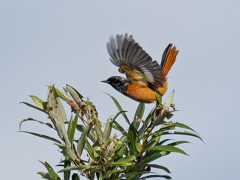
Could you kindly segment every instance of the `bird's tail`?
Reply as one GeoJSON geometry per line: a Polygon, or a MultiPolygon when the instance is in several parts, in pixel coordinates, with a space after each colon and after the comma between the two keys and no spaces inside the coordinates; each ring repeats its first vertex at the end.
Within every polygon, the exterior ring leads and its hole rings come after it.
{"type": "Polygon", "coordinates": [[[167,75],[175,61],[176,61],[176,57],[179,51],[177,50],[176,49],[175,45],[172,49],[172,44],[169,44],[166,48],[164,52],[163,52],[161,64],[161,68],[163,71],[165,75],[167,75]]]}

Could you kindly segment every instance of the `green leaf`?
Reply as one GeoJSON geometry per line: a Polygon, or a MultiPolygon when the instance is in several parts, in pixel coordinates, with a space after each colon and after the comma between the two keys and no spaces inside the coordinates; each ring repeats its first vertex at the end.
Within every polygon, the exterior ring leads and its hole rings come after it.
{"type": "Polygon", "coordinates": [[[150,140],[146,146],[145,145],[145,150],[149,149],[151,147],[155,146],[158,142],[160,140],[160,136],[155,136],[157,137],[153,137],[151,141],[150,140]]]}
{"type": "Polygon", "coordinates": [[[127,136],[127,132],[126,131],[120,124],[115,121],[113,121],[114,124],[112,126],[113,128],[119,131],[125,136],[127,136]]]}
{"type": "Polygon", "coordinates": [[[93,148],[88,141],[87,136],[85,139],[85,144],[84,148],[87,150],[88,154],[91,159],[95,160],[94,155],[94,153],[93,148]]]}
{"type": "Polygon", "coordinates": [[[149,175],[141,178],[143,179],[156,178],[161,177],[159,178],[172,179],[170,176],[166,175],[149,175]]]}
{"type": "Polygon", "coordinates": [[[138,129],[140,122],[138,120],[142,118],[144,113],[145,108],[145,104],[143,103],[139,103],[138,107],[135,113],[134,118],[133,124],[136,130],[138,129]]]}
{"type": "Polygon", "coordinates": [[[119,111],[114,117],[113,116],[112,123],[114,123],[116,119],[121,113],[125,113],[127,111],[119,111]]]}
{"type": "Polygon", "coordinates": [[[34,135],[38,137],[44,138],[45,139],[50,140],[54,142],[61,143],[61,142],[56,139],[45,135],[32,132],[24,131],[20,131],[18,132],[22,132],[34,135]]]}
{"type": "Polygon", "coordinates": [[[68,98],[70,98],[67,94],[56,88],[55,89],[55,90],[57,94],[57,96],[58,96],[65,100],[68,98]]]}
{"type": "Polygon", "coordinates": [[[97,139],[100,145],[102,145],[103,141],[103,133],[101,129],[100,125],[97,119],[94,117],[93,116],[95,116],[94,113],[92,113],[92,118],[94,122],[94,128],[96,132],[97,136],[97,139]]]}
{"type": "MultiPolygon", "coordinates": [[[[65,171],[64,174],[64,180],[69,180],[71,172],[69,171],[65,171]]],[[[71,162],[66,160],[65,160],[64,164],[64,168],[71,167],[71,162]]]]}
{"type": "Polygon", "coordinates": [[[109,95],[112,99],[119,110],[120,111],[122,111],[122,113],[121,113],[125,119],[128,124],[130,125],[130,122],[128,118],[122,108],[119,103],[114,97],[109,95]]]}
{"type": "Polygon", "coordinates": [[[78,111],[75,116],[73,120],[71,117],[68,127],[68,131],[67,132],[69,140],[71,144],[71,148],[72,146],[72,145],[74,138],[75,131],[78,119],[79,111],[78,111]]]}
{"type": "Polygon", "coordinates": [[[82,165],[80,166],[73,166],[62,169],[59,171],[58,172],[58,173],[63,172],[74,170],[82,170],[87,168],[87,165],[82,165]]]}
{"type": "Polygon", "coordinates": [[[65,157],[69,157],[76,163],[74,164],[79,164],[74,161],[77,159],[78,159],[76,155],[73,150],[66,146],[67,145],[61,144],[56,144],[61,150],[62,148],[62,152],[61,152],[65,157]]]}
{"type": "Polygon", "coordinates": [[[187,141],[178,141],[174,142],[167,144],[169,146],[174,146],[186,143],[190,143],[187,141]]]}
{"type": "Polygon", "coordinates": [[[55,173],[57,172],[54,172],[53,168],[46,162],[44,163],[40,161],[46,168],[48,171],[51,177],[53,177],[54,180],[60,180],[60,177],[55,173]]]}
{"type": "Polygon", "coordinates": [[[40,175],[41,175],[42,178],[50,180],[54,180],[53,179],[49,173],[47,173],[39,171],[39,172],[36,173],[40,175]]]}
{"type": "Polygon", "coordinates": [[[141,137],[143,137],[145,129],[146,129],[148,124],[150,121],[152,117],[153,112],[155,111],[155,106],[149,113],[146,119],[144,124],[142,126],[138,132],[138,133],[141,139],[141,137]]]}
{"type": "MultiPolygon", "coordinates": [[[[83,132],[83,131],[85,128],[85,126],[83,125],[77,124],[76,128],[77,128],[78,131],[83,132]]],[[[92,132],[90,131],[88,135],[88,136],[92,141],[93,142],[94,142],[94,138],[92,132]]]]}
{"type": "Polygon", "coordinates": [[[127,138],[128,137],[123,135],[120,139],[121,140],[116,141],[115,144],[114,151],[116,151],[122,147],[123,147],[125,142],[126,142],[127,138]]]}
{"type": "Polygon", "coordinates": [[[145,165],[161,157],[162,155],[163,157],[163,155],[157,152],[154,153],[150,155],[147,153],[145,154],[140,162],[141,165],[145,165]]]}
{"type": "Polygon", "coordinates": [[[176,122],[177,123],[172,123],[177,127],[178,127],[190,130],[194,132],[199,135],[197,132],[188,126],[182,123],[176,122]]]}
{"type": "Polygon", "coordinates": [[[75,89],[69,85],[66,85],[66,89],[68,93],[69,92],[72,97],[79,106],[81,105],[83,96],[75,89]]]}
{"type": "Polygon", "coordinates": [[[163,151],[172,152],[176,152],[181,153],[185,155],[189,155],[187,153],[180,149],[172,146],[164,145],[156,145],[158,146],[150,147],[149,150],[152,150],[163,151]]]}
{"type": "Polygon", "coordinates": [[[105,126],[105,128],[103,134],[103,143],[106,144],[110,136],[112,128],[112,122],[110,122],[110,118],[109,117],[105,126]]]}
{"type": "Polygon", "coordinates": [[[172,132],[165,132],[161,134],[164,135],[168,135],[175,134],[182,135],[186,135],[196,137],[203,141],[201,137],[196,134],[195,134],[191,132],[185,131],[182,132],[176,131],[172,132]]]}
{"type": "Polygon", "coordinates": [[[49,91],[48,102],[50,103],[48,103],[51,110],[49,112],[49,116],[52,121],[54,124],[57,130],[58,134],[63,141],[65,142],[68,147],[71,147],[71,144],[68,138],[67,132],[66,130],[64,121],[66,120],[66,116],[65,111],[62,104],[60,100],[57,96],[57,93],[54,87],[55,86],[51,86],[49,91]]]}
{"type": "Polygon", "coordinates": [[[87,137],[92,127],[92,123],[89,123],[84,130],[81,135],[78,142],[77,147],[77,151],[78,157],[81,157],[84,145],[85,145],[85,137],[87,137]]]}
{"type": "Polygon", "coordinates": [[[162,102],[162,97],[161,93],[157,90],[156,89],[155,94],[158,104],[161,104],[162,102]]]}
{"type": "Polygon", "coordinates": [[[43,112],[47,114],[48,114],[45,110],[31,104],[24,102],[19,102],[22,103],[28,106],[43,112]]]}
{"type": "Polygon", "coordinates": [[[167,122],[165,122],[161,127],[159,130],[155,131],[155,133],[161,134],[165,131],[170,130],[174,130],[175,128],[175,126],[173,122],[171,121],[167,122]]]}
{"type": "Polygon", "coordinates": [[[165,139],[161,141],[156,145],[161,145],[166,142],[170,140],[173,140],[171,139],[165,139]]]}
{"type": "Polygon", "coordinates": [[[149,171],[143,171],[139,172],[135,172],[124,174],[121,176],[119,177],[137,177],[135,176],[140,175],[150,173],[149,171]]]}
{"type": "Polygon", "coordinates": [[[126,145],[123,145],[119,151],[118,154],[121,158],[122,157],[124,153],[125,153],[127,148],[126,145]]]}
{"type": "Polygon", "coordinates": [[[131,155],[135,155],[136,152],[137,154],[136,143],[136,130],[133,124],[134,123],[131,123],[128,133],[127,137],[129,145],[130,156],[131,155]]]}
{"type": "MultiPolygon", "coordinates": [[[[126,170],[124,169],[121,169],[117,170],[107,171],[106,175],[103,177],[107,179],[109,177],[113,174],[119,174],[124,171],[126,170]]],[[[117,175],[114,177],[119,177],[117,175]]],[[[115,168],[114,167],[114,169],[115,169],[115,168]]]]}
{"type": "Polygon", "coordinates": [[[47,125],[49,127],[54,129],[52,125],[53,124],[47,123],[45,123],[41,121],[30,118],[26,119],[24,119],[20,122],[19,127],[20,130],[21,128],[21,124],[26,121],[33,121],[38,122],[38,123],[47,125]]]}
{"type": "Polygon", "coordinates": [[[131,162],[135,160],[135,156],[132,155],[127,157],[122,158],[117,161],[112,163],[113,167],[114,166],[122,165],[122,164],[127,162],[131,162]]]}
{"type": "Polygon", "coordinates": [[[163,166],[155,164],[148,164],[146,165],[154,168],[157,168],[165,171],[169,173],[171,173],[169,169],[163,166]]]}
{"type": "Polygon", "coordinates": [[[31,95],[29,96],[31,97],[38,108],[42,108],[42,105],[43,101],[39,98],[35,96],[31,95]]]}

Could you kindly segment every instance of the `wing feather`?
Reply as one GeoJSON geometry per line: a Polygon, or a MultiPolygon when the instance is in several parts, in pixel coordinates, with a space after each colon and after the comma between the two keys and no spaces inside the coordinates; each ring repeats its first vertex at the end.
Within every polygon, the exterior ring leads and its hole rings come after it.
{"type": "Polygon", "coordinates": [[[116,35],[116,37],[115,38],[111,36],[109,41],[107,44],[107,49],[110,56],[110,61],[115,65],[119,67],[119,71],[126,74],[127,77],[130,82],[130,83],[134,81],[142,81],[154,90],[158,89],[159,87],[163,87],[163,85],[166,81],[166,76],[160,66],[157,62],[152,60],[152,59],[142,48],[139,44],[135,42],[132,35],[128,36],[127,32],[126,34],[122,35],[116,35]]]}

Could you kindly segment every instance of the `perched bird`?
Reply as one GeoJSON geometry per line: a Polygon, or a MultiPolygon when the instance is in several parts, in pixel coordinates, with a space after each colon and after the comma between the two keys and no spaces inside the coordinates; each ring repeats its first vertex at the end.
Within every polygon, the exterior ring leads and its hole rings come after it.
{"type": "Polygon", "coordinates": [[[115,65],[119,67],[119,73],[125,73],[128,79],[118,76],[113,76],[102,82],[108,83],[109,84],[118,91],[127,96],[139,102],[146,103],[151,103],[156,101],[155,92],[157,90],[163,95],[167,89],[167,82],[166,77],[168,73],[175,61],[177,55],[179,51],[174,47],[170,43],[163,52],[162,59],[160,66],[157,61],[153,61],[151,57],[145,52],[139,44],[135,42],[132,35],[128,36],[127,32],[126,34],[122,35],[116,35],[115,38],[111,36],[109,41],[107,44],[107,49],[110,56],[110,61],[115,65]]]}

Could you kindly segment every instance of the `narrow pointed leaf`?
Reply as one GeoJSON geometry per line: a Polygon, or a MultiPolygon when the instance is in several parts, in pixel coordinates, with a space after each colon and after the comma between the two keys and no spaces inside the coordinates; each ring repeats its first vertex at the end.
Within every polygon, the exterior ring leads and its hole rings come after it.
{"type": "Polygon", "coordinates": [[[156,178],[160,178],[158,177],[168,179],[172,179],[170,176],[166,175],[149,175],[141,178],[145,179],[156,178]]]}
{"type": "Polygon", "coordinates": [[[161,154],[156,152],[151,155],[145,154],[143,158],[140,162],[141,165],[145,165],[161,157],[162,156],[164,155],[161,154]]]}
{"type": "Polygon", "coordinates": [[[131,155],[135,155],[136,151],[137,152],[136,146],[135,142],[136,144],[136,130],[133,124],[133,122],[130,126],[127,137],[129,145],[129,150],[131,155]]]}
{"type": "Polygon", "coordinates": [[[165,132],[161,135],[168,135],[175,134],[182,135],[186,135],[196,137],[203,141],[201,137],[196,134],[192,133],[193,132],[184,131],[182,132],[176,131],[174,132],[165,132]]]}
{"type": "Polygon", "coordinates": [[[149,149],[150,147],[154,147],[158,142],[160,140],[160,136],[156,136],[158,137],[154,137],[145,147],[145,150],[149,149]]]}
{"type": "Polygon", "coordinates": [[[42,108],[42,105],[43,101],[39,98],[35,96],[31,95],[29,96],[31,97],[38,108],[42,108]]]}
{"type": "Polygon", "coordinates": [[[33,121],[38,122],[38,123],[47,125],[49,127],[54,129],[52,125],[53,124],[47,123],[45,123],[41,121],[30,118],[26,119],[24,119],[20,122],[19,127],[20,130],[21,128],[21,126],[23,122],[29,121],[33,121]]]}
{"type": "Polygon", "coordinates": [[[122,113],[121,113],[125,119],[128,124],[130,125],[130,122],[128,118],[125,113],[124,111],[123,113],[123,110],[119,103],[114,97],[109,95],[112,99],[119,110],[120,111],[122,111],[122,113]]]}
{"type": "Polygon", "coordinates": [[[78,142],[77,147],[77,153],[80,158],[82,153],[83,149],[83,148],[85,144],[85,137],[87,137],[92,127],[92,123],[89,123],[84,130],[81,135],[78,142]]]}
{"type": "Polygon", "coordinates": [[[125,143],[127,139],[127,136],[123,136],[120,138],[121,139],[116,142],[115,143],[114,151],[116,151],[122,147],[123,147],[123,146],[125,143]]]}
{"type": "Polygon", "coordinates": [[[112,123],[114,123],[116,119],[121,113],[125,113],[127,111],[119,111],[114,117],[113,116],[112,123]]]}
{"type": "Polygon", "coordinates": [[[79,106],[81,105],[83,96],[75,89],[69,85],[66,85],[66,89],[70,94],[75,101],[79,106]]]}
{"type": "Polygon", "coordinates": [[[22,103],[28,106],[43,112],[47,114],[48,114],[44,109],[38,108],[38,107],[28,103],[24,102],[19,102],[22,103]]]}
{"type": "MultiPolygon", "coordinates": [[[[101,129],[100,125],[96,118],[93,119],[94,122],[94,128],[96,132],[97,136],[97,140],[101,146],[103,142],[103,133],[101,129]]],[[[91,117],[93,118],[93,116],[91,117]]]]}
{"type": "Polygon", "coordinates": [[[111,126],[113,126],[113,128],[119,131],[125,136],[127,136],[127,132],[126,131],[120,124],[115,121],[112,123],[115,123],[111,126]]]}
{"type": "Polygon", "coordinates": [[[41,175],[42,178],[50,180],[53,180],[53,176],[52,178],[51,175],[48,173],[43,172],[40,171],[36,173],[40,175],[41,175]]]}
{"type": "Polygon", "coordinates": [[[172,146],[163,145],[161,146],[157,145],[159,146],[150,147],[149,150],[165,151],[172,152],[176,152],[181,153],[185,155],[189,155],[187,153],[180,149],[172,146]]]}
{"type": "Polygon", "coordinates": [[[133,124],[136,130],[138,129],[140,122],[139,123],[138,119],[141,119],[143,116],[145,108],[145,104],[143,103],[139,103],[138,107],[135,113],[134,118],[133,124]]]}
{"type": "Polygon", "coordinates": [[[75,130],[77,125],[78,118],[79,112],[80,111],[78,111],[75,116],[73,120],[71,117],[68,127],[68,131],[67,132],[69,140],[71,144],[71,147],[74,139],[75,130]]]}
{"type": "Polygon", "coordinates": [[[171,139],[165,139],[161,141],[156,145],[161,145],[166,142],[170,140],[173,140],[171,139]]]}
{"type": "Polygon", "coordinates": [[[40,161],[46,168],[48,171],[50,175],[51,176],[52,176],[54,180],[60,180],[60,177],[55,173],[57,172],[54,172],[53,168],[46,162],[44,163],[40,161]]]}
{"type": "MultiPolygon", "coordinates": [[[[64,174],[64,180],[69,180],[71,172],[69,171],[65,171],[64,174]]],[[[64,168],[66,168],[71,167],[71,163],[72,162],[65,160],[64,164],[64,168]]]]}
{"type": "Polygon", "coordinates": [[[165,171],[169,173],[171,173],[169,169],[163,166],[156,164],[148,164],[146,165],[154,168],[157,168],[165,171]]]}
{"type": "Polygon", "coordinates": [[[45,135],[32,132],[24,131],[20,131],[18,132],[22,132],[34,135],[38,137],[44,138],[45,139],[50,140],[57,143],[62,143],[56,139],[49,136],[47,136],[45,135]]]}
{"type": "Polygon", "coordinates": [[[134,161],[135,160],[135,156],[132,155],[127,157],[122,158],[117,161],[111,164],[114,165],[120,165],[127,162],[134,161]]]}
{"type": "Polygon", "coordinates": [[[127,148],[124,144],[119,151],[118,154],[121,158],[126,151],[127,148]]]}
{"type": "Polygon", "coordinates": [[[66,158],[66,156],[69,157],[75,162],[76,158],[77,160],[78,158],[72,149],[71,149],[65,145],[63,144],[56,144],[61,150],[62,148],[62,153],[66,158]]]}
{"type": "Polygon", "coordinates": [[[63,172],[74,170],[82,170],[88,167],[86,166],[88,165],[83,165],[79,166],[73,166],[62,169],[59,171],[58,172],[58,173],[63,172]]]}
{"type": "MultiPolygon", "coordinates": [[[[83,132],[83,131],[86,127],[84,125],[80,125],[78,123],[76,127],[78,131],[83,132]]],[[[92,132],[90,131],[88,135],[88,136],[92,141],[93,142],[94,142],[94,138],[92,132]]]]}
{"type": "Polygon", "coordinates": [[[182,123],[177,122],[173,124],[177,127],[178,127],[187,129],[192,131],[198,134],[199,135],[197,132],[188,126],[182,123]]]}
{"type": "Polygon", "coordinates": [[[158,102],[158,104],[161,104],[162,102],[162,97],[161,93],[157,90],[156,89],[155,94],[156,98],[158,102]]]}
{"type": "Polygon", "coordinates": [[[155,109],[155,106],[150,112],[145,120],[145,122],[142,126],[138,132],[138,133],[141,138],[144,134],[144,130],[148,127],[147,126],[150,121],[152,117],[152,115],[155,109]]]}
{"type": "Polygon", "coordinates": [[[103,134],[103,143],[106,144],[108,139],[109,139],[111,133],[112,127],[112,122],[110,122],[110,118],[109,117],[105,126],[105,128],[103,134]]]}
{"type": "Polygon", "coordinates": [[[85,144],[84,148],[87,150],[88,154],[89,155],[91,159],[95,160],[94,157],[94,152],[93,148],[89,143],[87,138],[85,138],[85,144]]]}
{"type": "Polygon", "coordinates": [[[174,142],[167,144],[169,146],[174,146],[186,143],[190,143],[187,141],[178,141],[174,142]]]}
{"type": "Polygon", "coordinates": [[[149,171],[143,171],[139,172],[134,172],[125,174],[120,177],[137,177],[135,176],[140,175],[150,173],[149,171]]]}
{"type": "Polygon", "coordinates": [[[49,104],[49,107],[51,107],[51,111],[49,112],[49,116],[54,124],[61,139],[65,142],[68,147],[71,147],[71,144],[69,140],[65,126],[65,125],[64,121],[66,120],[66,116],[65,111],[62,104],[60,100],[57,96],[57,93],[54,87],[55,86],[51,86],[49,92],[48,100],[49,104]]]}

